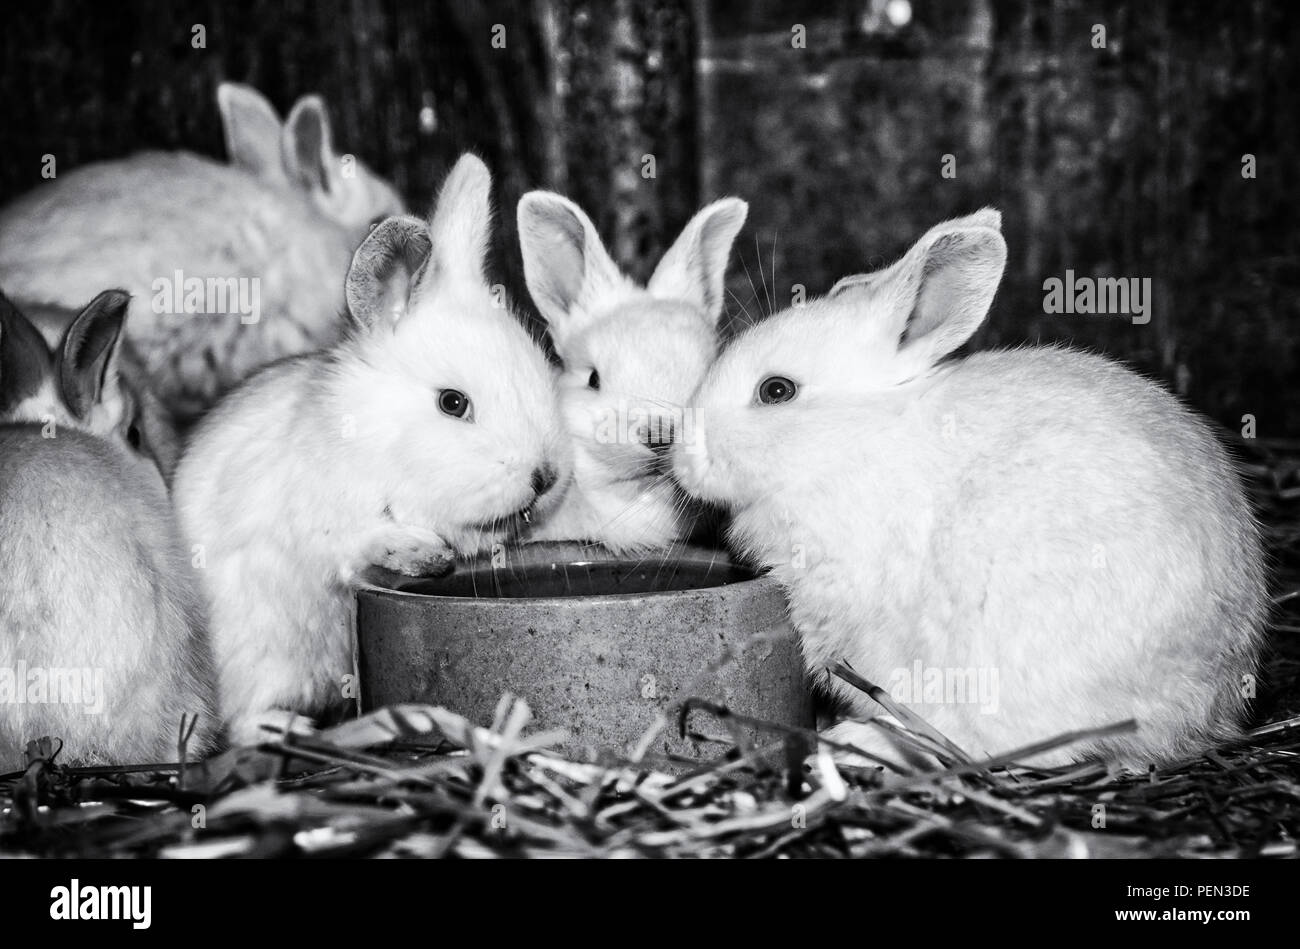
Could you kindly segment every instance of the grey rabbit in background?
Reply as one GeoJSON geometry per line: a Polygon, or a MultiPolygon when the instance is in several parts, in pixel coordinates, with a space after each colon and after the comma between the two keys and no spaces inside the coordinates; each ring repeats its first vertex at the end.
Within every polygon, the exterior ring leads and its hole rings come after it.
{"type": "Polygon", "coordinates": [[[105,286],[120,286],[133,295],[128,333],[154,391],[171,412],[187,418],[201,414],[223,392],[269,361],[325,346],[337,340],[345,274],[352,254],[372,224],[404,209],[397,192],[353,156],[336,154],[323,101],[312,95],[299,100],[282,126],[271,104],[250,87],[225,82],[218,90],[229,164],[188,152],[151,151],[80,167],[44,181],[0,211],[0,281],[12,299],[27,305],[73,311],[105,286]]]}

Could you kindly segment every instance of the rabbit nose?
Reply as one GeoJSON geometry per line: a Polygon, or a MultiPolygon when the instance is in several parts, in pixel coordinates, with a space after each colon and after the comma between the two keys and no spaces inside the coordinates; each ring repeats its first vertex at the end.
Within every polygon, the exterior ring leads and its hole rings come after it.
{"type": "Polygon", "coordinates": [[[544,495],[554,486],[558,478],[555,468],[549,464],[533,469],[531,476],[531,485],[537,497],[544,495]]]}
{"type": "Polygon", "coordinates": [[[674,439],[674,426],[671,419],[653,419],[648,426],[642,428],[639,433],[641,442],[654,453],[662,455],[671,449],[674,439]]]}

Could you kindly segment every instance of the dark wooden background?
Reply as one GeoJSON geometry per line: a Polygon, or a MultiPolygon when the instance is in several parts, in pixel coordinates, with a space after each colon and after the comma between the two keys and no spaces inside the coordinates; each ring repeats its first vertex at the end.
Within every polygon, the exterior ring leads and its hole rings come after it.
{"type": "Polygon", "coordinates": [[[150,146],[222,154],[213,90],[224,77],[253,83],[283,111],[301,94],[320,91],[330,103],[339,143],[394,180],[415,210],[425,211],[442,173],[464,148],[479,151],[498,176],[498,272],[526,308],[512,223],[514,202],[529,187],[556,187],[586,206],[629,271],[643,277],[699,202],[729,192],[751,200],[751,214],[731,280],[733,312],[755,314],[788,304],[793,283],[821,293],[840,276],[885,263],[935,221],[991,203],[1003,209],[1011,260],[1003,289],[977,346],[1060,339],[1107,351],[1157,376],[1235,430],[1246,412],[1257,416],[1260,435],[1300,435],[1294,392],[1300,363],[1299,175],[1300,5],[1259,0],[1127,4],[1076,0],[911,0],[911,21],[896,29],[882,16],[883,0],[652,0],[412,3],[407,0],[261,0],[101,3],[21,0],[8,6],[0,53],[0,201],[38,184],[41,155],[55,153],[62,169],[150,146]],[[1155,285],[1154,318],[1143,327],[1118,318],[1045,315],[1042,283],[1070,268],[1080,275],[1150,277],[1155,285]],[[1241,177],[1242,155],[1256,156],[1257,178],[1241,177]],[[956,158],[957,178],[940,176],[944,154],[956,158]],[[191,46],[194,24],[206,27],[206,49],[191,46]],[[656,178],[640,176],[645,154],[655,156],[656,178]],[[1106,27],[1106,49],[1092,47],[1095,24],[1106,27]],[[792,48],[795,24],[806,27],[806,48],[792,48]],[[496,23],[506,27],[505,49],[491,46],[496,23]]]}

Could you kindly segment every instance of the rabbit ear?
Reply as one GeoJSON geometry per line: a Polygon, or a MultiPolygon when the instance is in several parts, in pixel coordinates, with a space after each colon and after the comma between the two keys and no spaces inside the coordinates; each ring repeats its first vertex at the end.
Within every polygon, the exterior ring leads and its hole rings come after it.
{"type": "Polygon", "coordinates": [[[954,227],[986,227],[1001,232],[1002,216],[1000,211],[991,207],[985,207],[970,215],[952,220],[941,226],[954,227]]]}
{"type": "Polygon", "coordinates": [[[831,289],[828,293],[828,297],[836,297],[853,290],[867,290],[885,274],[892,273],[893,267],[876,272],[852,275],[841,278],[831,289]]]}
{"type": "Polygon", "coordinates": [[[116,383],[117,361],[130,298],[124,290],[105,290],[80,312],[65,332],[57,356],[56,374],[60,392],[67,407],[77,418],[85,418],[91,409],[101,401],[106,386],[116,383]]]}
{"type": "Polygon", "coordinates": [[[491,176],[485,164],[475,155],[468,153],[461,156],[448,174],[441,188],[428,228],[432,246],[431,265],[424,276],[425,281],[454,277],[480,284],[486,283],[484,270],[491,228],[491,176]]]}
{"type": "Polygon", "coordinates": [[[395,323],[407,314],[422,270],[430,258],[431,246],[427,226],[422,220],[409,216],[387,218],[375,228],[355,252],[345,283],[345,294],[349,311],[359,326],[370,331],[382,325],[395,323]]]}
{"type": "Polygon", "coordinates": [[[255,175],[268,180],[281,181],[287,179],[281,151],[283,128],[279,116],[269,101],[251,86],[223,81],[218,87],[217,98],[224,132],[227,155],[231,164],[245,169],[255,175]]]}
{"type": "Polygon", "coordinates": [[[38,393],[49,373],[50,354],[43,337],[35,326],[0,292],[0,413],[4,413],[27,398],[38,393]]]}
{"type": "Polygon", "coordinates": [[[933,227],[894,265],[876,273],[843,278],[831,291],[831,297],[850,300],[859,295],[866,295],[886,314],[881,328],[885,335],[896,342],[900,353],[916,363],[917,371],[925,370],[966,342],[986,318],[1005,268],[1007,248],[1000,231],[1000,214],[992,208],[933,227]]]}
{"type": "MultiPolygon", "coordinates": [[[[988,227],[1001,232],[1001,214],[997,209],[987,207],[970,215],[945,222],[933,228],[914,246],[913,251],[943,231],[968,227],[988,227]]],[[[835,297],[847,291],[855,289],[868,289],[887,275],[894,275],[904,262],[906,258],[893,265],[874,272],[852,275],[841,278],[828,293],[828,297],[835,297]]]]}
{"type": "Polygon", "coordinates": [[[403,203],[392,187],[377,177],[361,162],[350,154],[340,155],[333,148],[330,122],[324,102],[319,96],[310,95],[297,100],[286,121],[281,138],[281,160],[289,181],[304,189],[313,203],[324,213],[345,227],[361,229],[374,224],[379,217],[403,213],[403,203]]]}
{"type": "Polygon", "coordinates": [[[627,286],[628,282],[606,250],[591,220],[575,203],[553,192],[534,191],[524,195],[517,208],[517,220],[526,284],[537,309],[549,325],[553,337],[563,337],[574,329],[576,315],[606,292],[627,286]]]}
{"type": "Polygon", "coordinates": [[[747,217],[748,203],[736,198],[725,198],[714,202],[701,210],[689,221],[682,233],[663,257],[646,287],[655,297],[687,299],[700,308],[715,325],[723,309],[724,280],[732,246],[747,217]]]}
{"type": "Polygon", "coordinates": [[[338,157],[333,150],[330,125],[324,102],[319,96],[309,95],[301,98],[295,103],[285,123],[281,143],[282,164],[289,179],[317,197],[327,200],[341,174],[338,157]]]}

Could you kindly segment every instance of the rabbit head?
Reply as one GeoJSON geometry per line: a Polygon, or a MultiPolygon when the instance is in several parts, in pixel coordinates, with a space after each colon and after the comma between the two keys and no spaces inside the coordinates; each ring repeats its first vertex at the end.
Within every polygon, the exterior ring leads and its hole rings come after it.
{"type": "Polygon", "coordinates": [[[489,172],[478,158],[465,154],[449,173],[429,222],[398,216],[381,223],[358,249],[345,284],[349,308],[356,325],[351,339],[341,347],[338,372],[344,377],[345,411],[355,414],[357,438],[366,441],[365,452],[386,481],[395,517],[436,524],[447,542],[460,553],[473,553],[501,539],[559,493],[552,490],[569,475],[568,451],[557,412],[553,374],[544,352],[509,308],[500,289],[488,286],[484,271],[491,221],[489,172]]]}
{"type": "Polygon", "coordinates": [[[284,124],[266,98],[249,86],[227,82],[219,85],[217,95],[230,162],[264,179],[302,189],[321,213],[353,232],[359,242],[370,227],[386,217],[404,213],[404,205],[396,190],[353,155],[339,155],[333,148],[330,123],[324,101],[317,95],[302,96],[293,106],[284,124]]]}
{"type": "Polygon", "coordinates": [[[61,425],[125,445],[131,464],[147,475],[168,479],[177,458],[173,435],[148,389],[124,381],[124,328],[130,297],[122,290],[104,290],[75,316],[52,353],[38,329],[0,293],[0,422],[41,425],[55,438],[61,425]]]}
{"type": "Polygon", "coordinates": [[[799,498],[827,477],[828,466],[819,462],[842,437],[871,438],[870,431],[860,431],[863,406],[877,406],[882,425],[909,425],[905,413],[919,411],[909,397],[910,387],[970,338],[987,316],[1005,265],[1006,253],[998,212],[989,209],[933,227],[896,264],[877,272],[844,278],[824,297],[775,315],[740,334],[716,360],[695,398],[697,413],[689,437],[674,447],[673,470],[680,485],[691,495],[736,509],[769,497],[799,498]],[[846,422],[839,414],[850,412],[857,423],[846,422]]]}
{"type": "Polygon", "coordinates": [[[716,353],[718,320],[723,308],[724,276],[732,244],[747,216],[747,203],[735,198],[723,198],[698,211],[662,259],[644,288],[625,276],[609,255],[589,218],[576,204],[556,194],[538,191],[524,195],[518,207],[518,225],[527,287],[548,328],[563,367],[560,385],[562,410],[576,444],[617,481],[652,475],[657,453],[671,445],[688,401],[716,353]]]}

